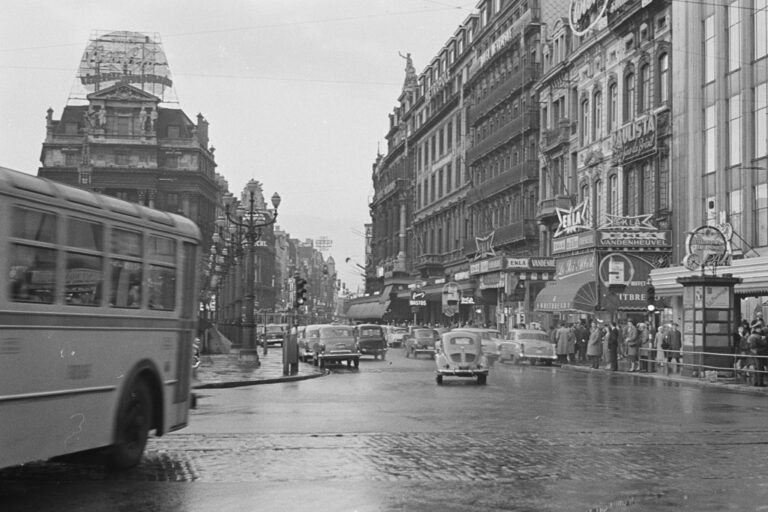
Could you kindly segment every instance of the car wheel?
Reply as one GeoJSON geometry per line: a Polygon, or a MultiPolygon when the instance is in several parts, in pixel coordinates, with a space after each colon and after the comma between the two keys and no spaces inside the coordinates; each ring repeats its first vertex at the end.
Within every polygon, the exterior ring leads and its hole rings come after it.
{"type": "Polygon", "coordinates": [[[487,382],[487,375],[482,374],[477,376],[477,383],[481,385],[485,385],[487,382]]]}
{"type": "Polygon", "coordinates": [[[137,379],[127,388],[120,402],[116,425],[115,442],[109,449],[106,462],[108,466],[117,469],[127,469],[135,466],[140,462],[147,442],[149,431],[153,423],[152,417],[153,409],[152,393],[148,384],[144,379],[137,379]]]}
{"type": "Polygon", "coordinates": [[[436,382],[438,385],[442,385],[443,383],[443,376],[438,374],[437,376],[436,374],[436,382]]]}
{"type": "Polygon", "coordinates": [[[359,358],[355,358],[357,359],[354,359],[354,366],[355,368],[359,368],[359,358]]]}
{"type": "Polygon", "coordinates": [[[552,366],[553,362],[552,360],[545,360],[544,362],[546,366],[552,366]]]}

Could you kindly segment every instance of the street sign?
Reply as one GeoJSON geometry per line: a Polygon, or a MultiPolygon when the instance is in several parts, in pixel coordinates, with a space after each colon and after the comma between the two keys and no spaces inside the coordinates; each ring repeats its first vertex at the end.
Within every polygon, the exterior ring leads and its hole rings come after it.
{"type": "Polygon", "coordinates": [[[411,293],[411,298],[409,304],[411,306],[427,306],[426,295],[424,291],[418,290],[413,290],[411,293]]]}

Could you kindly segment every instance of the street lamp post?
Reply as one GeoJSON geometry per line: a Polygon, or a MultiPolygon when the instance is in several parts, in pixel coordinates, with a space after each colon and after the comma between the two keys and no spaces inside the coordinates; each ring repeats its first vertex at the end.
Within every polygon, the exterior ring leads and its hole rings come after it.
{"type": "MultiPolygon", "coordinates": [[[[255,323],[254,319],[255,299],[254,283],[255,269],[254,247],[256,242],[261,238],[263,228],[275,223],[278,215],[278,208],[282,199],[277,192],[270,198],[275,211],[271,214],[266,210],[257,209],[255,202],[255,195],[260,189],[259,183],[251,179],[246,186],[248,194],[248,210],[241,205],[237,208],[234,217],[230,211],[230,204],[225,204],[225,214],[230,223],[243,231],[245,243],[245,292],[244,296],[245,304],[245,318],[242,324],[242,342],[247,349],[255,349],[257,345],[255,341],[255,323]]],[[[266,343],[263,351],[266,355],[266,343]]]]}

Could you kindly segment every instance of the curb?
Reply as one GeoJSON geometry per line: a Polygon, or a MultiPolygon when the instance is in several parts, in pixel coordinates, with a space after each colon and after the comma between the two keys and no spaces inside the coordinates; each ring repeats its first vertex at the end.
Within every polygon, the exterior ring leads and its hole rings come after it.
{"type": "Polygon", "coordinates": [[[274,378],[253,380],[233,381],[226,381],[200,384],[192,386],[192,389],[217,389],[238,387],[265,384],[271,384],[283,382],[292,382],[312,379],[328,375],[330,371],[326,369],[323,373],[319,373],[307,375],[299,375],[278,377],[274,378]]]}
{"type": "Polygon", "coordinates": [[[655,380],[695,386],[714,387],[742,393],[764,395],[768,395],[768,387],[758,387],[721,381],[711,382],[703,379],[692,377],[682,377],[640,372],[613,371],[602,368],[596,369],[575,365],[565,364],[567,365],[560,365],[560,368],[587,373],[599,372],[605,374],[628,374],[632,376],[655,380]]]}

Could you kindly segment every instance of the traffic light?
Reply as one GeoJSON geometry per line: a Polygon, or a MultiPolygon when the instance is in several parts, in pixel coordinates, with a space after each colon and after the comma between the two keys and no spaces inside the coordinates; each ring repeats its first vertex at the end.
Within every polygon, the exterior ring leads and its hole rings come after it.
{"type": "Polygon", "coordinates": [[[655,305],[656,299],[655,294],[655,290],[654,286],[650,285],[647,288],[646,295],[647,307],[648,311],[655,311],[655,305]]]}
{"type": "Polygon", "coordinates": [[[297,276],[295,279],[295,291],[296,291],[294,308],[298,308],[303,305],[307,302],[307,297],[308,291],[306,287],[307,285],[307,280],[301,277],[297,276]]]}

